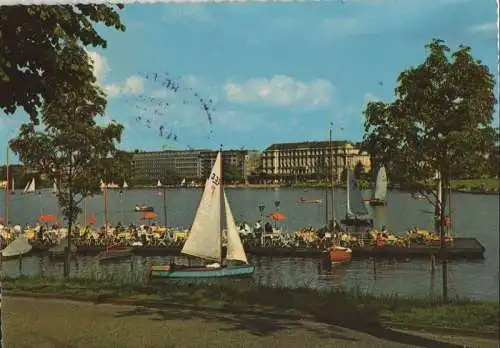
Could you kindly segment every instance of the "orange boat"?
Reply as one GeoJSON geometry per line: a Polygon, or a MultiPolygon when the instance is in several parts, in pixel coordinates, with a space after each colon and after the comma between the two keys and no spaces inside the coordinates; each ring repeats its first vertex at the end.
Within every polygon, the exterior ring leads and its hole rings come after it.
{"type": "Polygon", "coordinates": [[[338,246],[333,246],[329,254],[330,261],[334,264],[344,263],[349,262],[352,258],[352,250],[349,248],[338,246]]]}

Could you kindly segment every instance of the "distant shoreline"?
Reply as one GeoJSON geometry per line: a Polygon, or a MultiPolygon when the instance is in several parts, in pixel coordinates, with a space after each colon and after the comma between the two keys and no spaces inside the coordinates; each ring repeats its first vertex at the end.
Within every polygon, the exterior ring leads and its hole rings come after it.
{"type": "MultiPolygon", "coordinates": [[[[500,185],[498,179],[472,179],[468,180],[457,180],[452,182],[452,191],[466,194],[487,195],[496,195],[500,194],[500,185]],[[480,185],[484,183],[484,187],[482,189],[480,185]]],[[[232,189],[275,189],[280,188],[303,189],[321,189],[330,188],[331,185],[324,183],[308,183],[286,184],[278,184],[229,184],[225,185],[225,188],[232,189]]],[[[164,189],[155,185],[134,185],[128,188],[129,190],[138,189],[150,189],[160,190],[164,189]]],[[[166,185],[166,188],[171,189],[178,189],[182,188],[189,189],[199,189],[204,187],[202,185],[196,186],[166,185]]],[[[358,183],[361,190],[368,190],[373,189],[369,182],[360,179],[358,183]]],[[[411,188],[407,188],[389,187],[390,190],[396,190],[402,192],[414,192],[415,190],[411,188]]],[[[335,184],[335,188],[347,189],[345,183],[335,184]]],[[[110,188],[111,191],[119,191],[121,188],[110,188]]],[[[52,189],[48,187],[46,188],[39,188],[43,190],[52,189]]],[[[17,191],[21,191],[19,188],[17,191]]]]}

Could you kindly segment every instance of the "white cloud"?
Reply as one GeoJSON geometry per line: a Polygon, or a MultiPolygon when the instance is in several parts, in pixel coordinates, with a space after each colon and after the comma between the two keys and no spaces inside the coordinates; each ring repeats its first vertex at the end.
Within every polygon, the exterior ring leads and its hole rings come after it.
{"type": "Polygon", "coordinates": [[[253,78],[241,83],[227,83],[224,87],[226,98],[230,101],[243,104],[260,102],[272,105],[287,107],[293,106],[314,107],[322,107],[330,104],[334,89],[330,81],[323,79],[318,79],[307,82],[297,80],[289,76],[283,75],[275,75],[270,78],[253,78]]]}
{"type": "Polygon", "coordinates": [[[365,104],[366,104],[371,101],[375,102],[380,101],[380,98],[369,92],[368,92],[364,94],[364,100],[365,104]]]}
{"type": "Polygon", "coordinates": [[[324,31],[324,35],[326,35],[330,38],[344,37],[364,33],[364,26],[360,23],[359,19],[354,18],[342,17],[325,18],[321,23],[322,31],[324,31]]]}
{"type": "Polygon", "coordinates": [[[130,95],[139,94],[144,91],[144,80],[141,76],[133,75],[126,79],[123,83],[118,83],[108,84],[103,87],[108,97],[112,98],[123,94],[130,95]]]}
{"type": "Polygon", "coordinates": [[[470,29],[472,32],[480,34],[487,34],[496,35],[497,33],[497,23],[493,22],[487,22],[489,23],[484,23],[472,26],[470,29]]]}
{"type": "Polygon", "coordinates": [[[110,70],[109,66],[105,57],[94,51],[88,51],[87,54],[88,55],[92,65],[93,65],[94,70],[94,74],[98,82],[98,83],[102,82],[105,76],[110,70]]]}
{"type": "Polygon", "coordinates": [[[205,23],[210,22],[212,19],[210,15],[204,6],[199,4],[187,4],[171,4],[166,7],[166,13],[162,20],[167,22],[176,21],[181,21],[205,23]]]}

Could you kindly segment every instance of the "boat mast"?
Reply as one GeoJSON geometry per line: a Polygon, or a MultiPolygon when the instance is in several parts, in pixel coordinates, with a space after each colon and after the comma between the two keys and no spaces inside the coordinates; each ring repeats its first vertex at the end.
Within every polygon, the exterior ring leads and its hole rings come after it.
{"type": "Polygon", "coordinates": [[[7,227],[9,225],[10,217],[9,218],[10,213],[10,209],[9,202],[10,204],[10,200],[9,179],[10,181],[9,172],[9,147],[7,143],[6,156],[6,182],[7,180],[5,191],[5,223],[7,227]]]}
{"type": "Polygon", "coordinates": [[[334,173],[333,169],[334,165],[333,147],[332,138],[332,128],[330,127],[329,133],[330,153],[330,164],[331,162],[330,169],[331,190],[331,213],[333,224],[334,226],[335,222],[335,208],[334,199],[335,195],[334,188],[334,173]]]}
{"type": "Polygon", "coordinates": [[[225,207],[224,200],[223,179],[223,164],[222,147],[222,143],[220,146],[220,176],[219,181],[220,199],[219,197],[220,203],[220,262],[222,263],[223,236],[224,220],[222,216],[225,207]]]}
{"type": "Polygon", "coordinates": [[[328,184],[328,166],[327,162],[328,158],[326,148],[324,152],[325,175],[325,223],[327,228],[328,228],[329,216],[329,203],[328,184]]]}
{"type": "Polygon", "coordinates": [[[346,169],[346,209],[346,220],[349,216],[348,212],[350,211],[350,196],[349,192],[350,182],[350,177],[349,168],[347,164],[347,162],[345,167],[346,169]]]}
{"type": "Polygon", "coordinates": [[[105,239],[105,250],[108,251],[107,239],[108,237],[108,226],[107,228],[108,222],[108,216],[107,205],[108,201],[107,192],[107,184],[105,184],[104,187],[104,221],[105,227],[104,225],[105,239]]]}

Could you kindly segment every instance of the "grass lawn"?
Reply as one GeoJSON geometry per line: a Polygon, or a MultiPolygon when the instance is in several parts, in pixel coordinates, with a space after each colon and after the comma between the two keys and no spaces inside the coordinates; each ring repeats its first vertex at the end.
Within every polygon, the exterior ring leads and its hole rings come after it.
{"type": "Polygon", "coordinates": [[[299,288],[293,289],[255,285],[249,280],[218,281],[216,285],[212,283],[187,283],[178,281],[160,282],[153,282],[143,285],[91,280],[75,279],[66,280],[50,278],[35,278],[23,277],[15,279],[4,279],[1,284],[7,293],[24,292],[53,294],[98,300],[127,299],[145,301],[158,301],[166,305],[171,304],[237,311],[253,310],[266,313],[306,315],[318,320],[335,323],[344,322],[362,322],[374,324],[389,321],[403,324],[414,325],[447,327],[470,330],[499,332],[499,302],[479,302],[455,298],[444,304],[438,299],[428,298],[416,298],[396,296],[373,296],[358,290],[349,291],[337,290],[319,292],[309,288],[299,288]]]}
{"type": "Polygon", "coordinates": [[[499,191],[500,186],[499,183],[499,179],[495,178],[488,178],[486,179],[480,179],[458,180],[453,180],[451,185],[453,189],[459,189],[470,190],[474,191],[479,189],[483,185],[486,191],[499,191]]]}

